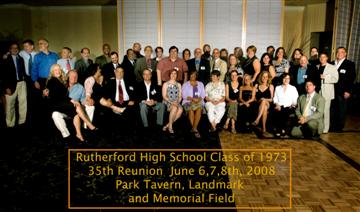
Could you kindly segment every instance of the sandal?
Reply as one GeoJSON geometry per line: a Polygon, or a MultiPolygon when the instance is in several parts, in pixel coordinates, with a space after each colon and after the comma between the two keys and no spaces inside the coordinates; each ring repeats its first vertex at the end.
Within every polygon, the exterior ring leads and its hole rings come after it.
{"type": "Polygon", "coordinates": [[[168,130],[170,134],[174,134],[174,130],[172,128],[168,128],[168,130]]]}
{"type": "Polygon", "coordinates": [[[197,131],[195,131],[194,134],[196,138],[201,138],[201,136],[199,132],[197,131]]]}
{"type": "Polygon", "coordinates": [[[216,128],[213,128],[209,129],[209,132],[215,132],[216,130],[216,128]]]}
{"type": "Polygon", "coordinates": [[[167,125],[165,126],[164,126],[162,130],[164,131],[164,132],[168,130],[168,125],[167,125]]]}
{"type": "Polygon", "coordinates": [[[237,132],[235,128],[232,128],[231,131],[232,134],[236,134],[237,132]]]}
{"type": "Polygon", "coordinates": [[[223,127],[224,130],[227,130],[228,129],[228,125],[225,124],[223,127]]]}

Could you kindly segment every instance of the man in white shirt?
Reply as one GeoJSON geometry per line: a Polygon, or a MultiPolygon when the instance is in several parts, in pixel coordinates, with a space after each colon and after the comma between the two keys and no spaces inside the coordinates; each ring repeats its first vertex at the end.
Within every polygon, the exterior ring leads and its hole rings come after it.
{"type": "Polygon", "coordinates": [[[298,94],[297,90],[294,86],[290,85],[290,74],[285,72],[282,76],[283,80],[283,84],[278,86],[275,88],[274,99],[274,104],[275,104],[273,120],[274,120],[274,126],[276,129],[276,136],[285,135],[288,129],[287,129],[289,125],[289,118],[292,113],[293,113],[295,108],[297,104],[298,94]]]}
{"type": "Polygon", "coordinates": [[[61,59],[58,60],[57,63],[58,64],[62,67],[61,68],[66,75],[69,71],[74,69],[75,65],[75,58],[71,58],[72,54],[72,52],[71,48],[67,47],[63,47],[61,51],[61,59]]]}
{"type": "Polygon", "coordinates": [[[25,70],[27,77],[30,77],[31,73],[31,68],[34,61],[34,58],[37,53],[34,50],[34,41],[30,40],[26,40],[22,42],[23,46],[23,50],[21,50],[19,54],[24,60],[25,70]]]}
{"type": "Polygon", "coordinates": [[[321,53],[320,56],[319,60],[320,60],[319,72],[321,80],[321,89],[319,93],[323,96],[325,100],[324,119],[324,128],[323,133],[328,133],[330,125],[330,110],[331,102],[335,97],[335,90],[334,86],[338,81],[339,75],[335,66],[328,63],[328,57],[325,53],[321,53]]]}
{"type": "Polygon", "coordinates": [[[124,71],[122,67],[118,66],[115,71],[115,78],[111,79],[108,84],[107,91],[104,96],[100,101],[100,104],[111,109],[114,113],[122,116],[111,116],[109,120],[117,123],[113,126],[115,131],[121,129],[125,128],[131,130],[130,128],[134,127],[136,114],[135,113],[136,109],[135,100],[135,89],[134,85],[128,82],[124,78],[124,71]],[[120,122],[118,121],[120,117],[120,122]]]}

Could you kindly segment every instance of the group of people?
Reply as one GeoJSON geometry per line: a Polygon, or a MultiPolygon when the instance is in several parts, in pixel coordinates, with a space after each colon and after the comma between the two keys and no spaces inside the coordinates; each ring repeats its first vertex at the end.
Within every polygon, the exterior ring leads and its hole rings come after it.
{"type": "Polygon", "coordinates": [[[330,63],[327,53],[319,53],[317,48],[311,48],[310,59],[299,49],[295,49],[289,60],[284,48],[269,46],[261,58],[256,57],[257,48],[253,45],[246,48],[246,58],[241,47],[234,48],[234,52],[229,55],[227,50],[214,48],[211,52],[211,45],[205,44],[202,49],[195,48],[193,59],[189,49],[184,49],[180,58],[177,46],[169,47],[169,56],[165,57],[163,48],[146,46],[142,56],[140,43],[135,43],[127,52],[120,64],[118,52],[112,51],[108,44],[103,44],[103,55],[99,56],[93,62],[89,57],[91,49],[84,47],[81,51],[81,59],[74,60],[71,48],[65,46],[61,51],[61,57],[49,50],[49,42],[43,38],[38,40],[39,52],[35,52],[35,43],[31,40],[23,41],[23,51],[17,43],[10,44],[9,52],[2,56],[1,65],[1,86],[5,107],[7,127],[24,124],[29,116],[26,111],[29,105],[35,110],[33,117],[41,116],[42,111],[50,111],[53,122],[65,139],[71,134],[67,126],[67,120],[72,120],[78,140],[86,141],[82,133],[83,128],[95,132],[101,127],[102,121],[114,123],[114,130],[129,130],[136,125],[139,117],[144,128],[155,125],[171,134],[175,134],[174,123],[185,113],[191,125],[191,131],[197,139],[201,137],[198,127],[203,114],[206,114],[210,125],[209,132],[214,132],[221,128],[235,134],[239,131],[251,129],[255,127],[265,134],[270,130],[277,136],[289,134],[295,137],[313,137],[330,131],[330,118],[332,130],[340,131],[344,128],[346,111],[346,100],[350,98],[355,78],[355,64],[348,60],[346,48],[338,46],[335,60],[330,63]],[[331,108],[337,112],[330,115],[331,108]],[[15,111],[19,113],[17,123],[15,111]],[[156,113],[156,120],[151,116],[156,113]]]}

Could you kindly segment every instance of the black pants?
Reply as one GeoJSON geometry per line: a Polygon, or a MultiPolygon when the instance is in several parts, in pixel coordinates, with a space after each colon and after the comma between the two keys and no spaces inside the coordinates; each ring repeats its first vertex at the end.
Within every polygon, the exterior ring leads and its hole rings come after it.
{"type": "MultiPolygon", "coordinates": [[[[30,82],[32,83],[31,88],[31,96],[32,100],[30,101],[32,106],[30,107],[32,108],[30,116],[31,116],[32,125],[37,128],[42,129],[47,126],[51,126],[51,116],[50,111],[48,105],[47,99],[42,96],[44,90],[46,86],[46,83],[47,79],[45,78],[38,78],[37,83],[38,81],[40,85],[40,89],[35,88],[34,83],[35,82],[30,82]]],[[[45,133],[45,130],[41,130],[44,131],[45,133]]]]}
{"type": "Polygon", "coordinates": [[[281,110],[279,111],[275,109],[274,108],[273,117],[273,121],[274,127],[278,130],[283,130],[288,131],[290,127],[291,123],[290,115],[294,113],[294,108],[290,107],[285,107],[281,106],[281,110]]]}
{"type": "Polygon", "coordinates": [[[341,95],[336,95],[334,100],[332,101],[331,108],[331,114],[332,116],[330,120],[331,120],[331,129],[334,131],[340,131],[344,129],[346,117],[347,107],[347,99],[346,99],[341,95]]]}
{"type": "Polygon", "coordinates": [[[115,106],[122,107],[126,107],[125,111],[121,114],[119,114],[111,113],[111,117],[112,118],[108,119],[112,121],[113,130],[117,131],[115,132],[125,133],[129,132],[134,131],[134,130],[136,126],[136,121],[138,118],[137,111],[139,111],[138,106],[138,104],[130,105],[129,106],[129,101],[126,101],[121,104],[115,102],[115,106]]]}

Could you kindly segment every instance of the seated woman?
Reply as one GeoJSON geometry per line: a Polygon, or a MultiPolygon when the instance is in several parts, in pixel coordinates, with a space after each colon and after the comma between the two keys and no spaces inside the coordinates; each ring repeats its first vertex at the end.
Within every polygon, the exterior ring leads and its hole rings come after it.
{"type": "Polygon", "coordinates": [[[249,126],[253,119],[254,115],[254,104],[256,100],[255,95],[256,97],[256,89],[254,85],[253,87],[251,80],[251,76],[246,74],[244,77],[243,84],[240,88],[240,92],[239,96],[240,102],[239,113],[239,117],[241,117],[241,122],[240,126],[244,129],[249,126]]]}
{"type": "Polygon", "coordinates": [[[225,84],[222,82],[220,82],[220,71],[216,70],[215,70],[211,72],[211,82],[207,84],[205,88],[206,96],[206,101],[207,101],[205,105],[207,112],[208,118],[211,124],[211,129],[208,131],[212,132],[215,132],[217,124],[220,123],[221,120],[225,112],[225,84]]]}
{"type": "Polygon", "coordinates": [[[170,80],[164,83],[162,90],[163,102],[167,105],[167,109],[170,113],[169,116],[169,120],[167,124],[163,127],[163,131],[167,131],[168,130],[170,134],[174,134],[173,125],[173,124],[181,115],[183,111],[182,107],[180,103],[182,98],[181,89],[181,84],[176,81],[177,77],[177,71],[178,70],[174,69],[170,72],[170,80]]]}
{"type": "Polygon", "coordinates": [[[290,85],[290,73],[286,73],[282,75],[283,80],[283,84],[276,87],[275,89],[274,98],[273,100],[275,105],[274,112],[274,124],[276,136],[286,135],[286,133],[290,130],[288,129],[289,125],[289,120],[290,114],[294,113],[297,104],[298,94],[297,90],[294,86],[290,85]]]}
{"type": "Polygon", "coordinates": [[[234,71],[231,71],[231,81],[227,83],[226,82],[226,87],[225,98],[227,102],[227,118],[225,124],[223,128],[228,130],[230,119],[231,121],[231,132],[236,135],[235,122],[237,121],[238,111],[238,107],[240,83],[238,81],[238,74],[236,70],[232,70],[234,71]]]}
{"type": "Polygon", "coordinates": [[[271,78],[268,71],[262,71],[259,76],[258,83],[255,87],[256,91],[256,100],[258,104],[259,108],[258,109],[258,113],[257,117],[253,123],[254,126],[258,126],[260,119],[262,119],[262,130],[265,134],[266,130],[266,125],[268,113],[270,107],[273,100],[274,92],[274,87],[271,82],[271,78]]]}
{"type": "Polygon", "coordinates": [[[85,140],[81,132],[81,120],[83,120],[91,131],[98,129],[93,125],[85,114],[80,102],[80,98],[77,99],[73,98],[74,93],[78,92],[80,90],[81,94],[81,88],[84,89],[81,85],[77,83],[77,73],[73,71],[68,73],[75,75],[74,78],[70,77],[70,81],[69,86],[67,86],[64,74],[59,64],[54,64],[51,68],[50,72],[49,77],[46,84],[46,88],[43,92],[44,96],[48,98],[49,105],[52,112],[53,112],[52,116],[54,120],[55,125],[61,132],[64,138],[70,136],[70,134],[66,127],[65,120],[64,122],[63,118],[68,117],[73,118],[73,123],[75,127],[76,131],[76,136],[80,141],[84,142],[85,140]],[[63,119],[59,119],[59,115],[61,115],[63,119]]]}
{"type": "Polygon", "coordinates": [[[201,136],[197,129],[201,118],[202,110],[204,105],[205,91],[204,86],[202,82],[196,80],[197,78],[197,72],[196,70],[192,70],[189,74],[190,74],[190,80],[183,84],[182,91],[182,95],[183,99],[182,104],[184,108],[187,113],[192,127],[191,132],[193,132],[195,136],[195,137],[200,138],[201,136]]]}
{"type": "MultiPolygon", "coordinates": [[[[93,119],[95,110],[95,106],[98,106],[100,103],[101,96],[103,96],[103,77],[101,73],[100,65],[95,63],[96,64],[90,64],[88,68],[89,77],[86,79],[84,84],[86,96],[85,106],[85,110],[91,122],[93,122],[93,119]]],[[[86,124],[85,127],[86,129],[86,124]]]]}

